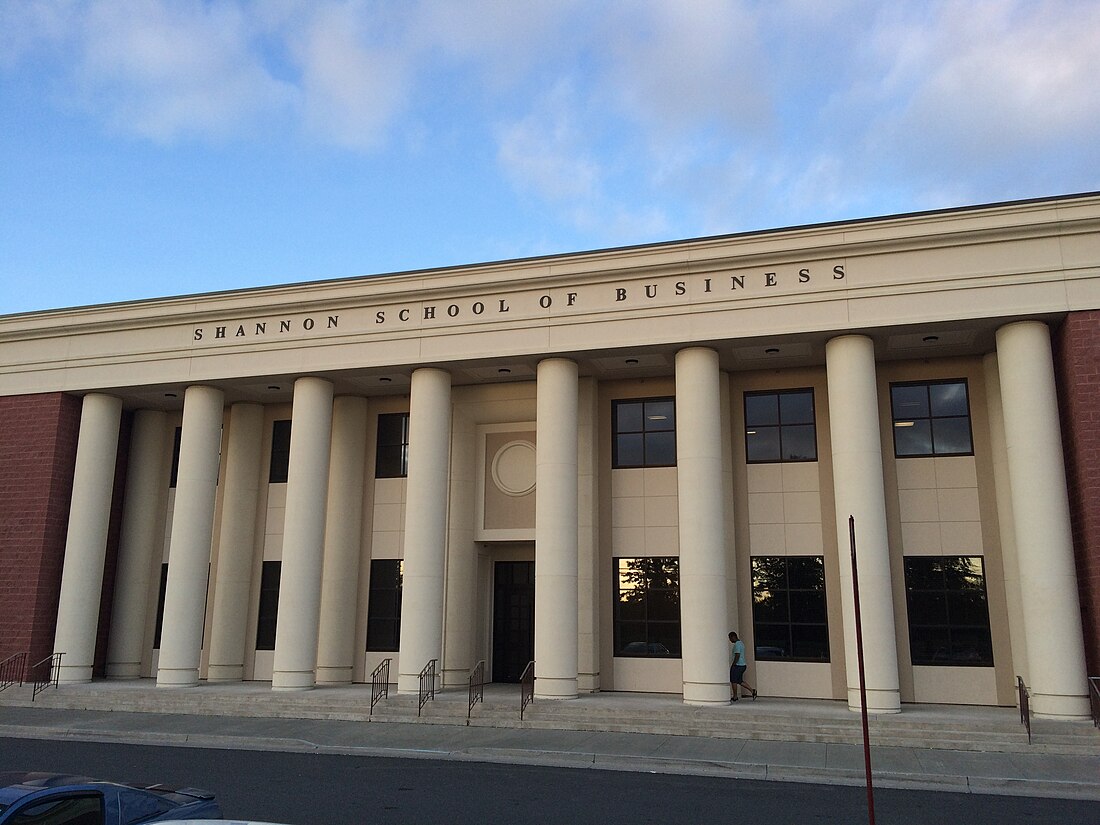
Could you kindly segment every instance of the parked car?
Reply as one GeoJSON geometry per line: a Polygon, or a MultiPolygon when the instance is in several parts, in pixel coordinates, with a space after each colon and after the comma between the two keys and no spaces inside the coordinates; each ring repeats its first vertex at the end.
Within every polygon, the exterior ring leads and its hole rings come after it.
{"type": "Polygon", "coordinates": [[[173,788],[162,785],[140,786],[98,780],[82,776],[51,773],[0,773],[0,825],[136,825],[193,819],[208,820],[217,819],[222,815],[212,792],[194,788],[173,788]]]}

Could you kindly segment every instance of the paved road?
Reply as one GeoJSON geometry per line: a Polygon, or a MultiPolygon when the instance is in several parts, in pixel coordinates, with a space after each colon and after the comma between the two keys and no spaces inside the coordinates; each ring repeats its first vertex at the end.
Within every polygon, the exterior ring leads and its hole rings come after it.
{"type": "MultiPolygon", "coordinates": [[[[363,823],[453,823],[457,825],[524,822],[571,825],[618,823],[762,823],[866,823],[866,792],[861,788],[738,780],[710,777],[353,756],[204,749],[45,740],[0,738],[0,770],[53,770],[82,772],[106,777],[194,785],[216,791],[227,816],[257,818],[300,825],[345,825],[363,823]]],[[[881,789],[876,792],[876,817],[881,824],[934,823],[977,825],[1026,822],[1030,825],[1093,825],[1100,820],[1100,802],[881,789]]]]}

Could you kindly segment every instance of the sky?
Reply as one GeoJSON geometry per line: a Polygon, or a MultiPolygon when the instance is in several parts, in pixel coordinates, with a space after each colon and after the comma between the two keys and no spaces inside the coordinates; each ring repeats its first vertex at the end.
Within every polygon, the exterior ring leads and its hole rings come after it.
{"type": "Polygon", "coordinates": [[[1020,199],[1100,190],[1100,3],[1095,0],[964,0],[957,2],[845,0],[274,0],[173,0],[0,0],[0,315],[50,309],[475,263],[1020,199]]]}

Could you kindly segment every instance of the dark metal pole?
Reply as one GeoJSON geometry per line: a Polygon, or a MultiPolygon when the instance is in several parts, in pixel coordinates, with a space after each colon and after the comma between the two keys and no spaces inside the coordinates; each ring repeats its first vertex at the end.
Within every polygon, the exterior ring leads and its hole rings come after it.
{"type": "Polygon", "coordinates": [[[868,812],[870,825],[875,825],[874,801],[869,734],[863,645],[856,551],[855,524],[854,516],[850,515],[849,524],[856,636],[861,705],[862,725],[864,748],[868,812]]]}

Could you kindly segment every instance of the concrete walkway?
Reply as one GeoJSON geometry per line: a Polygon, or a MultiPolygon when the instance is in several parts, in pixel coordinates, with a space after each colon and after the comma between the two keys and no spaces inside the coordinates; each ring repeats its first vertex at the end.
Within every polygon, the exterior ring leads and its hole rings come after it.
{"type": "MultiPolygon", "coordinates": [[[[518,693],[492,685],[467,722],[467,691],[445,691],[418,718],[415,697],[386,698],[370,716],[368,687],[328,688],[302,693],[274,693],[262,682],[159,691],[145,682],[99,682],[50,690],[30,702],[29,688],[0,692],[0,736],[453,760],[722,776],[752,779],[857,785],[865,781],[860,717],[841,703],[770,699],[712,708],[689,707],[669,696],[602,693],[567,702],[537,702],[518,720],[518,693]]],[[[1014,708],[907,705],[900,715],[872,718],[872,759],[875,787],[918,788],[977,793],[1100,799],[1100,733],[1089,723],[1033,720],[1034,738],[1029,745],[1014,708]]]]}

